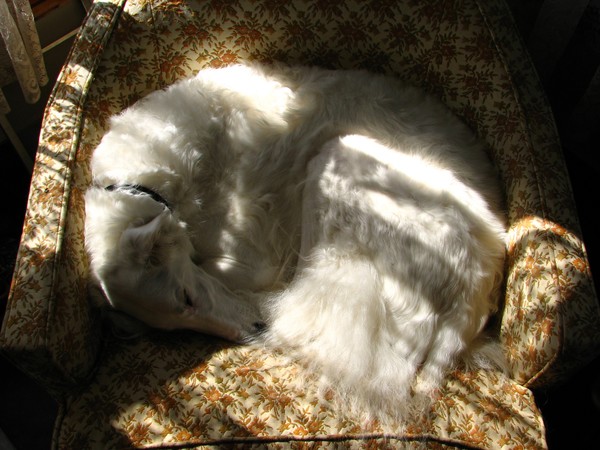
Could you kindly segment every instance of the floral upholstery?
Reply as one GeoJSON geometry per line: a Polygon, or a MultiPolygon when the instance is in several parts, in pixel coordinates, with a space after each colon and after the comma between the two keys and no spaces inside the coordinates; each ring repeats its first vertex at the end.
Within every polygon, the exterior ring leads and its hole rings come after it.
{"type": "Polygon", "coordinates": [[[387,1],[325,0],[97,0],[80,32],[48,103],[32,182],[26,221],[0,341],[3,352],[55,395],[61,404],[54,445],[62,449],[147,447],[334,448],[462,447],[477,448],[545,448],[544,425],[530,389],[560,383],[600,351],[600,314],[559,142],[550,111],[503,0],[387,1]],[[457,370],[450,375],[430,414],[404,427],[397,424],[362,423],[333,413],[331,393],[320,394],[301,374],[302,369],[279,354],[228,343],[190,332],[155,332],[125,341],[107,330],[87,300],[88,263],[83,240],[84,207],[83,194],[90,181],[89,158],[107,127],[108,118],[141,97],[201,68],[251,59],[320,65],[335,68],[361,67],[397,75],[438,95],[485,139],[504,183],[509,219],[505,303],[495,322],[509,362],[509,373],[457,370]]]}

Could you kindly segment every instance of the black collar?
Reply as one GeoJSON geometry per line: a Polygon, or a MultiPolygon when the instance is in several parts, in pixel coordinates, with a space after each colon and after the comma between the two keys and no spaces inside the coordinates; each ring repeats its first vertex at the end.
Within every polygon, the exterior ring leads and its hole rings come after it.
{"type": "Polygon", "coordinates": [[[114,184],[104,187],[108,191],[123,191],[128,192],[134,195],[146,195],[150,196],[153,200],[163,205],[172,212],[171,206],[167,200],[155,191],[151,189],[141,185],[137,184],[114,184]]]}

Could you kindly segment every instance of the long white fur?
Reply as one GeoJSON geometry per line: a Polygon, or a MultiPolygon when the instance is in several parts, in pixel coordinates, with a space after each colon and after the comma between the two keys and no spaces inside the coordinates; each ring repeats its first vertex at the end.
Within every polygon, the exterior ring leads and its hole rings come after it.
{"type": "Polygon", "coordinates": [[[502,277],[505,239],[501,195],[497,178],[479,139],[437,100],[392,78],[360,71],[331,71],[301,67],[240,65],[208,70],[149,96],[117,116],[92,157],[93,184],[86,196],[86,240],[94,282],[112,306],[159,328],[189,328],[241,341],[255,341],[283,349],[321,374],[351,406],[370,416],[403,417],[420,392],[426,397],[439,386],[448,370],[461,360],[479,361],[478,355],[494,353],[479,337],[490,314],[496,310],[502,277]],[[105,186],[124,183],[145,185],[169,200],[171,211],[145,195],[133,195],[125,190],[107,191],[105,186]],[[268,326],[258,337],[263,320],[268,326]]]}

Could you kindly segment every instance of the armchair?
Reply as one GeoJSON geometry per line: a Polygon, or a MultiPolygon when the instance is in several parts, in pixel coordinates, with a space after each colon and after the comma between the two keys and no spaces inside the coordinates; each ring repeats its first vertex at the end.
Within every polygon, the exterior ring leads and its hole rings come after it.
{"type": "Polygon", "coordinates": [[[56,425],[54,446],[61,449],[104,448],[209,448],[227,446],[243,448],[373,447],[546,448],[544,424],[530,389],[558,384],[600,352],[600,313],[553,118],[534,71],[503,0],[417,1],[300,0],[284,1],[96,0],[81,30],[49,100],[42,129],[19,254],[0,338],[1,351],[55,396],[61,405],[56,425]],[[90,181],[89,158],[107,127],[108,118],[151,91],[160,89],[204,66],[218,66],[248,59],[322,65],[331,68],[363,68],[395,74],[438,95],[488,143],[490,154],[499,169],[506,194],[509,219],[505,303],[495,320],[510,372],[456,370],[449,377],[429,416],[403,427],[398,424],[366,424],[333,414],[328,398],[297,376],[299,368],[277,353],[232,344],[190,332],[153,332],[127,341],[109,332],[87,300],[88,263],[83,240],[84,206],[83,195],[90,181]]]}

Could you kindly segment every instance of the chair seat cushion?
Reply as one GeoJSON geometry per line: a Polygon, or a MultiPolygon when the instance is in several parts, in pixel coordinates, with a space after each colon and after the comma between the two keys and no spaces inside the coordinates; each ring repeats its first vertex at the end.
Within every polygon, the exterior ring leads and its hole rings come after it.
{"type": "Polygon", "coordinates": [[[351,448],[398,448],[399,442],[409,448],[427,443],[427,448],[449,447],[502,448],[506,447],[544,448],[544,426],[531,392],[500,373],[489,371],[456,371],[449,379],[429,415],[425,413],[418,423],[412,423],[403,429],[397,425],[363,424],[354,417],[344,417],[335,413],[333,393],[316,393],[315,384],[305,377],[303,369],[286,358],[259,348],[236,346],[188,332],[154,332],[145,336],[130,340],[110,339],[94,381],[70,400],[58,424],[58,447],[62,449],[89,448],[169,447],[174,445],[214,448],[236,444],[241,448],[316,448],[341,446],[351,448]]]}

